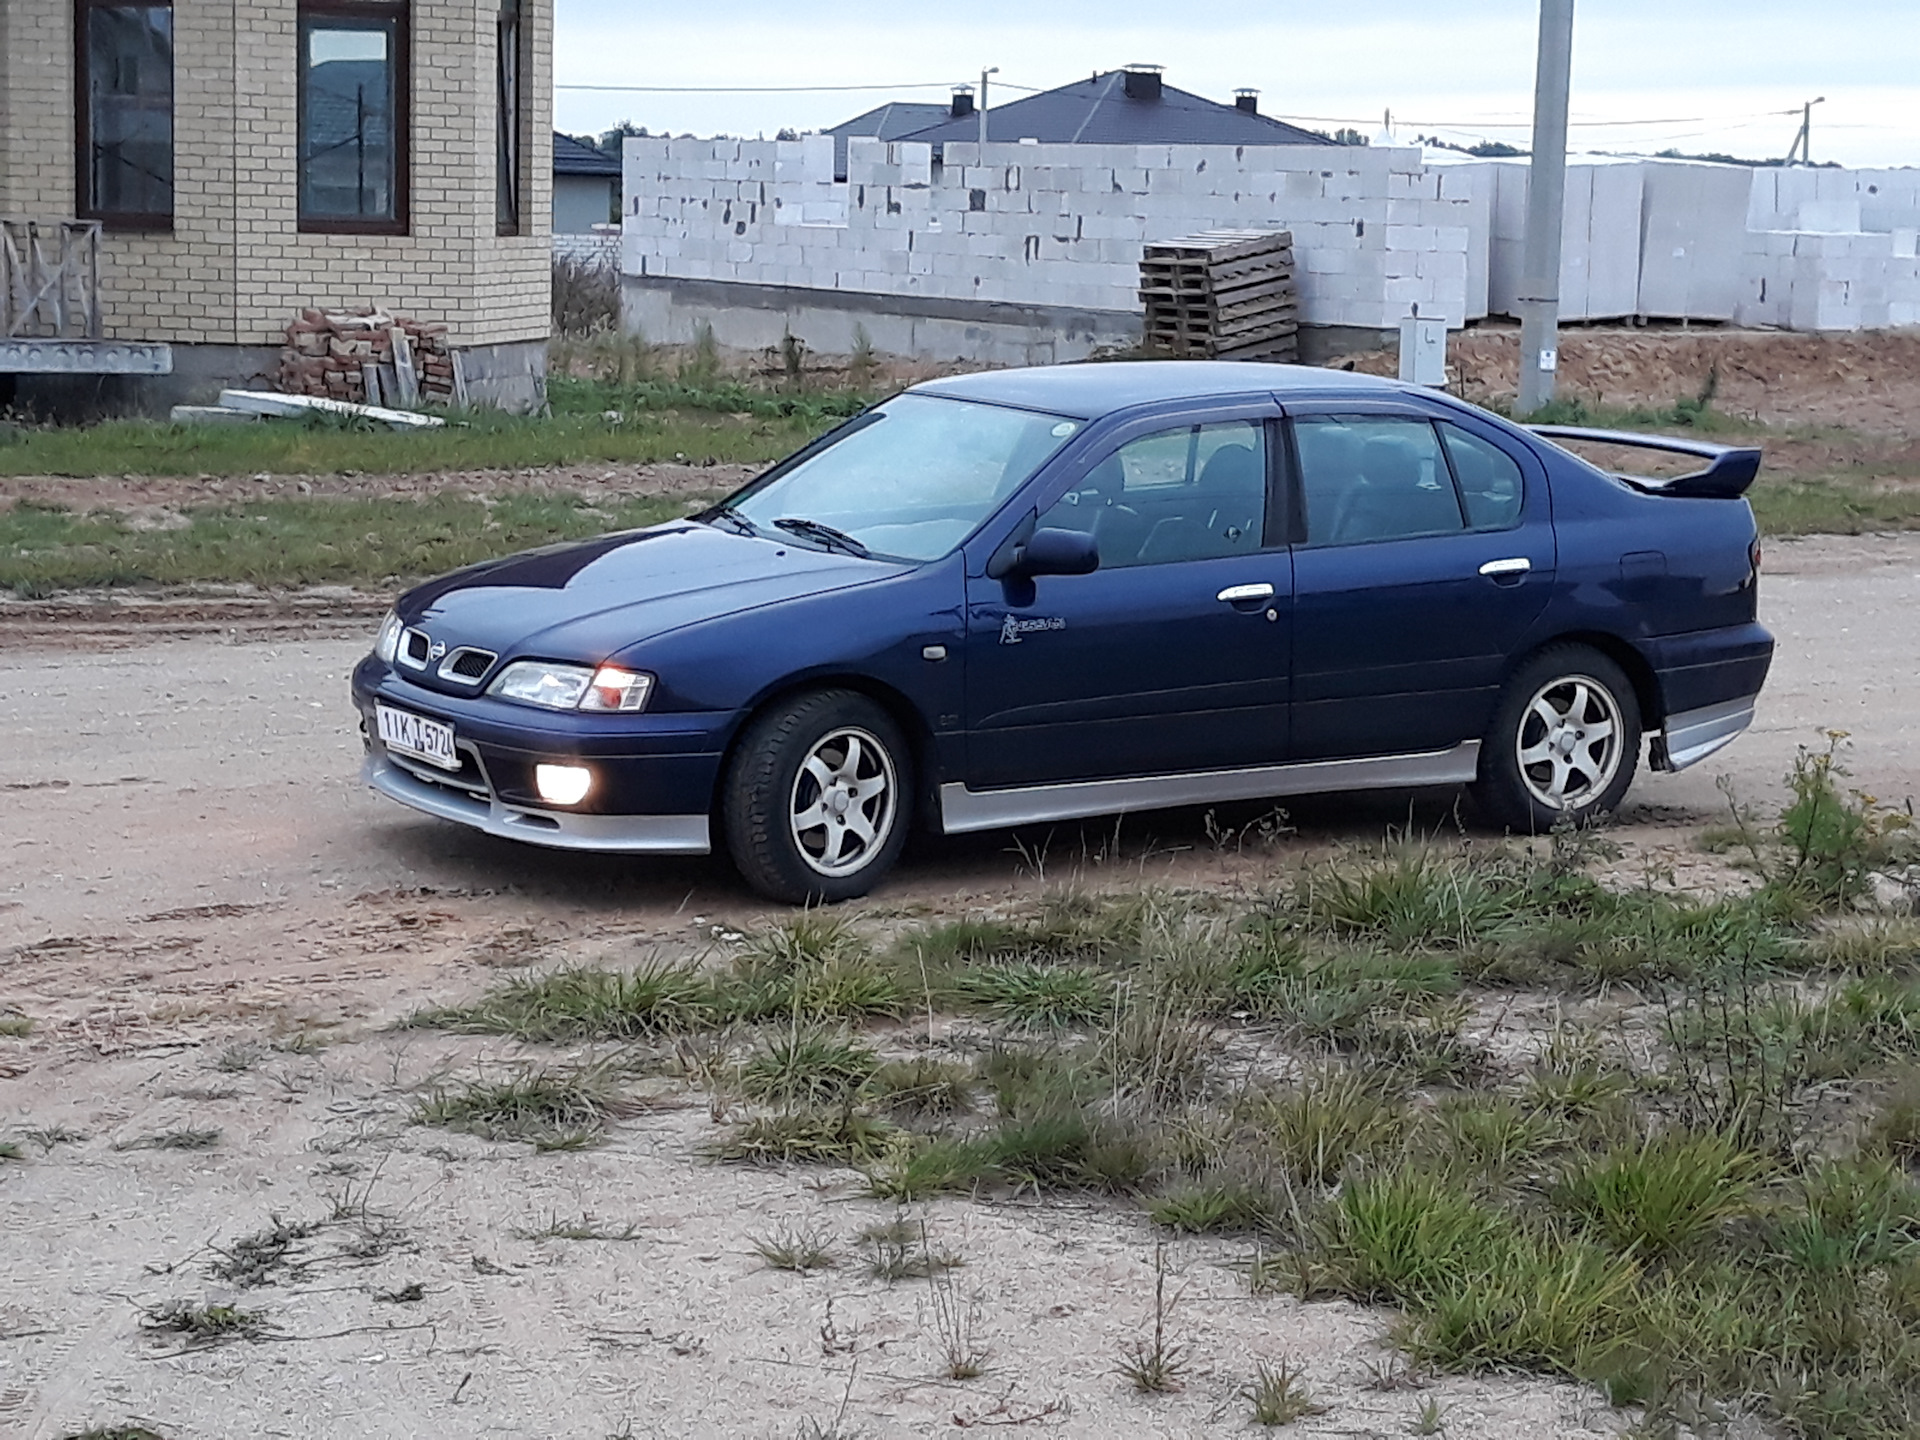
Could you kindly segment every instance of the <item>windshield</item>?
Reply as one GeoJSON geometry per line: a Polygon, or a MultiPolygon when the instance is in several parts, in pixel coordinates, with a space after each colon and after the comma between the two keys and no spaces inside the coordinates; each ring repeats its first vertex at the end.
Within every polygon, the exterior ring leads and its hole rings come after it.
{"type": "Polygon", "coordinates": [[[759,484],[726,507],[768,536],[792,536],[830,549],[838,538],[879,556],[918,561],[936,559],[954,548],[1082,427],[1059,416],[905,393],[853,421],[838,439],[759,484]]]}

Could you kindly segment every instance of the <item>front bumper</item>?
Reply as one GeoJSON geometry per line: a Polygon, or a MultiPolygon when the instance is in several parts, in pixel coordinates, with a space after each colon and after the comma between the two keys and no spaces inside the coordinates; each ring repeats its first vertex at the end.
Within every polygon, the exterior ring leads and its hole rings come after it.
{"type": "Polygon", "coordinates": [[[708,815],[664,816],[595,815],[513,807],[492,796],[439,783],[397,762],[376,744],[365,758],[361,777],[375,790],[418,811],[466,825],[498,837],[558,848],[599,852],[704,855],[712,850],[708,815]]]}
{"type": "Polygon", "coordinates": [[[711,852],[710,812],[729,717],[718,715],[550,716],[478,695],[450,695],[413,684],[371,657],[355,669],[352,690],[367,751],[362,777],[375,790],[413,809],[498,836],[556,848],[615,853],[699,855],[711,852]],[[373,714],[377,701],[452,724],[462,768],[453,774],[388,750],[379,740],[373,714]],[[536,792],[534,767],[544,761],[588,764],[595,773],[594,789],[582,806],[564,809],[544,804],[536,792]]]}

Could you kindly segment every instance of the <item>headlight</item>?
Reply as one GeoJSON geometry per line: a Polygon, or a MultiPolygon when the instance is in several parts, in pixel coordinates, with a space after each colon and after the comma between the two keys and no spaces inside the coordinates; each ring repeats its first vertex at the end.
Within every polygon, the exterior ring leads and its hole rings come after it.
{"type": "Polygon", "coordinates": [[[535,661],[519,661],[508,665],[490,687],[490,693],[523,703],[560,710],[575,709],[592,680],[594,672],[590,668],[535,661]]]}
{"type": "Polygon", "coordinates": [[[399,643],[404,627],[396,612],[390,610],[382,621],[377,632],[373,652],[382,663],[391,664],[395,662],[399,643]]]}
{"type": "Polygon", "coordinates": [[[595,668],[542,661],[517,661],[507,666],[489,688],[491,695],[549,709],[631,713],[644,710],[653,684],[653,676],[609,666],[595,668]]]}
{"type": "Polygon", "coordinates": [[[578,703],[581,710],[634,712],[644,709],[654,678],[647,674],[627,671],[614,666],[602,666],[594,674],[585,694],[578,703]]]}

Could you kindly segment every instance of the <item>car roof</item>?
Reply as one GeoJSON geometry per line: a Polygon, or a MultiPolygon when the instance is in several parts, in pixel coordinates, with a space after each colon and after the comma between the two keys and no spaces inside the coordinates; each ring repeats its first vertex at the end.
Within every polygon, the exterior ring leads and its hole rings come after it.
{"type": "Polygon", "coordinates": [[[998,370],[943,378],[913,386],[910,392],[1015,406],[1089,420],[1132,407],[1160,402],[1307,392],[1362,392],[1381,396],[1403,394],[1410,388],[1398,381],[1341,370],[1253,362],[1164,360],[1158,361],[1100,362],[998,370]]]}

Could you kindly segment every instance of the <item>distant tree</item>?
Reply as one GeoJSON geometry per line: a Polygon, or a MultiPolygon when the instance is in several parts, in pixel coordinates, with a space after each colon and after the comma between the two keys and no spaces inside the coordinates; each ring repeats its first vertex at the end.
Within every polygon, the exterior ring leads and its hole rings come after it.
{"type": "Polygon", "coordinates": [[[798,141],[801,137],[798,131],[790,127],[782,127],[776,133],[776,141],[798,141]]]}
{"type": "Polygon", "coordinates": [[[1349,127],[1345,127],[1335,130],[1330,137],[1337,144],[1351,146],[1367,146],[1370,142],[1369,137],[1357,129],[1349,127]]]}
{"type": "Polygon", "coordinates": [[[1466,148],[1466,153],[1482,158],[1506,158],[1528,156],[1528,151],[1500,141],[1482,141],[1466,148]]]}
{"type": "Polygon", "coordinates": [[[622,154],[624,139],[629,137],[648,138],[650,133],[645,126],[636,126],[627,120],[621,120],[616,126],[600,135],[597,140],[587,136],[586,142],[606,154],[618,157],[622,154]]]}

